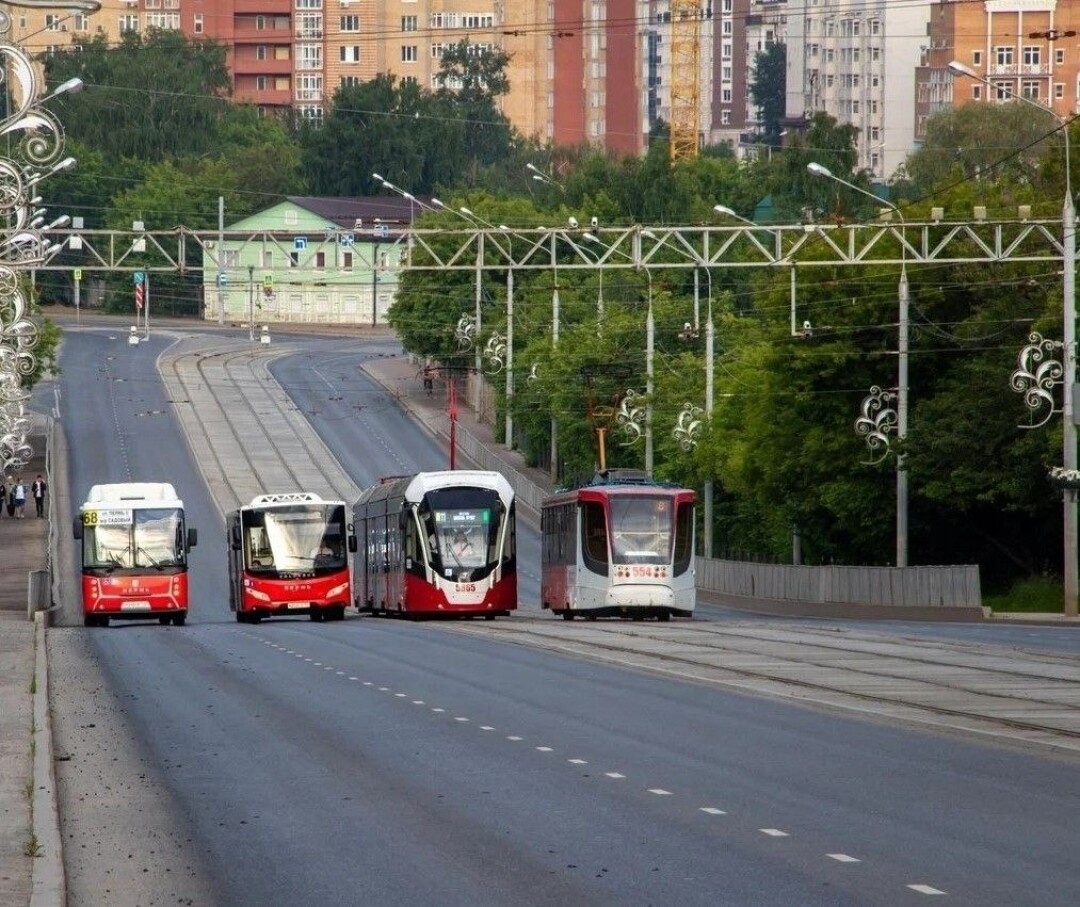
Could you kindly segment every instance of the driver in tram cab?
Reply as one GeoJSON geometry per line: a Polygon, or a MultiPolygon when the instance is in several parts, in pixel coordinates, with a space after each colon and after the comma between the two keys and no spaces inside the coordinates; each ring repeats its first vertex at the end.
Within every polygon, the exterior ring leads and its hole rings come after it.
{"type": "Polygon", "coordinates": [[[328,566],[333,564],[336,559],[333,551],[327,541],[323,540],[320,544],[319,550],[314,559],[315,566],[328,566]]]}
{"type": "Polygon", "coordinates": [[[455,555],[460,556],[472,553],[473,549],[473,545],[463,530],[458,530],[454,536],[451,549],[455,555]]]}

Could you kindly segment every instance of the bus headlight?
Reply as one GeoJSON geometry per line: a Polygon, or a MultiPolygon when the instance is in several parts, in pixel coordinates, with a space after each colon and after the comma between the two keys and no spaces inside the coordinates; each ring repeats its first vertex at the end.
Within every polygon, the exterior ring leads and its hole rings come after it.
{"type": "Polygon", "coordinates": [[[349,582],[344,582],[330,589],[326,594],[327,599],[346,593],[349,588],[349,582]]]}
{"type": "Polygon", "coordinates": [[[271,597],[266,593],[256,589],[248,588],[246,591],[248,596],[259,601],[267,602],[271,602],[271,597]]]}

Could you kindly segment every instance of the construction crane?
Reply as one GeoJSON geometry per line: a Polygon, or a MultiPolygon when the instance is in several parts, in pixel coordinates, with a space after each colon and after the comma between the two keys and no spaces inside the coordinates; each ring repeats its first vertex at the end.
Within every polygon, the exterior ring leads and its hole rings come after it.
{"type": "Polygon", "coordinates": [[[672,162],[685,158],[696,158],[699,148],[699,90],[700,76],[701,0],[671,0],[671,19],[670,158],[672,162]]]}

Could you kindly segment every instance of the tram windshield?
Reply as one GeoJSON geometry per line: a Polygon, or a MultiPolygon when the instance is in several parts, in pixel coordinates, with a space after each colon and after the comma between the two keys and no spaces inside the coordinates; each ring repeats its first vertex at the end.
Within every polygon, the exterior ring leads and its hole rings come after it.
{"type": "Polygon", "coordinates": [[[434,566],[448,574],[477,571],[494,566],[500,557],[498,548],[502,509],[497,493],[486,489],[451,488],[429,493],[418,513],[426,532],[429,556],[434,566]]]}
{"type": "Polygon", "coordinates": [[[111,572],[119,568],[159,570],[184,567],[186,563],[186,550],[183,511],[178,508],[159,508],[155,509],[129,509],[87,510],[82,513],[83,533],[83,565],[85,569],[111,572]]]}
{"type": "Polygon", "coordinates": [[[264,510],[243,510],[241,519],[245,567],[254,574],[270,577],[332,572],[343,569],[347,563],[347,530],[344,505],[303,503],[280,506],[264,510]]]}
{"type": "Polygon", "coordinates": [[[672,501],[668,498],[616,496],[609,499],[613,562],[617,564],[647,564],[654,565],[671,563],[672,521],[672,501]]]}

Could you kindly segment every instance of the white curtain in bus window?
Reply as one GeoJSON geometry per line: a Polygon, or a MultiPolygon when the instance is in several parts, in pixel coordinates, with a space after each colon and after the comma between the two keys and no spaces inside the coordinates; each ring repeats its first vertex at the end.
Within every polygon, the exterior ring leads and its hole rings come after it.
{"type": "Polygon", "coordinates": [[[279,513],[267,512],[265,516],[265,530],[270,545],[275,567],[280,571],[311,569],[318,554],[325,530],[325,520],[322,512],[307,512],[284,511],[279,513]]]}
{"type": "Polygon", "coordinates": [[[435,510],[435,519],[438,532],[438,542],[445,567],[470,568],[484,567],[493,555],[488,551],[491,543],[491,510],[479,509],[435,510]]]}
{"type": "Polygon", "coordinates": [[[98,523],[86,535],[85,555],[87,564],[120,567],[130,567],[134,565],[131,541],[131,527],[132,513],[128,511],[99,511],[96,518],[98,523]]]}
{"type": "Polygon", "coordinates": [[[670,562],[672,526],[671,502],[667,499],[640,497],[613,497],[610,504],[613,534],[613,558],[616,563],[663,564],[670,562]]]}
{"type": "Polygon", "coordinates": [[[178,511],[173,509],[136,510],[134,530],[134,550],[136,566],[156,567],[175,566],[183,561],[183,541],[180,536],[182,520],[178,511]]]}

